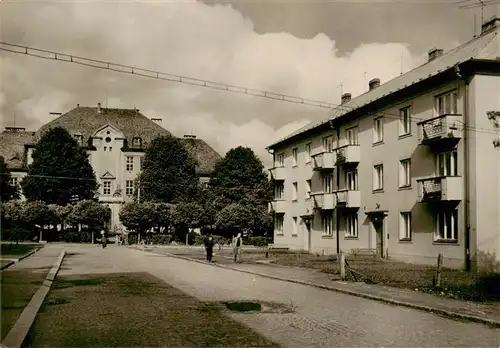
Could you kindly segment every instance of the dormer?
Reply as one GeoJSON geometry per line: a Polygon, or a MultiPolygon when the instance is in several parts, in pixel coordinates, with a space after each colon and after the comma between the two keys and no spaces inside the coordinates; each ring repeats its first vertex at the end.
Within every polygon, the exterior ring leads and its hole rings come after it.
{"type": "Polygon", "coordinates": [[[139,137],[133,137],[132,140],[132,147],[137,148],[141,148],[142,146],[142,139],[139,137]]]}
{"type": "Polygon", "coordinates": [[[78,132],[73,135],[74,137],[74,138],[80,146],[83,146],[83,134],[80,132],[78,132]]]}

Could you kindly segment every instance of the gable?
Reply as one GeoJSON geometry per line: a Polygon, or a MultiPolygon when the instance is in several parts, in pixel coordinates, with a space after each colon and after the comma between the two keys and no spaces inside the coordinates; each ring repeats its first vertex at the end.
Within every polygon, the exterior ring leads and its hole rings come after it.
{"type": "Polygon", "coordinates": [[[125,139],[125,137],[124,133],[117,128],[111,125],[112,124],[108,124],[104,126],[95,131],[92,137],[96,137],[103,138],[110,137],[116,139],[125,139]]]}
{"type": "Polygon", "coordinates": [[[100,179],[105,179],[103,180],[109,179],[107,180],[116,179],[116,177],[108,171],[107,171],[102,175],[101,175],[100,179]]]}

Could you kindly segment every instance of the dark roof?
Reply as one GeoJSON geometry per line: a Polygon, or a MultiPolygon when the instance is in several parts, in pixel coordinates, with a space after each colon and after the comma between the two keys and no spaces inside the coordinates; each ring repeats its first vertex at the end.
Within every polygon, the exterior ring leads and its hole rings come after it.
{"type": "Polygon", "coordinates": [[[48,129],[60,126],[64,128],[72,134],[81,133],[85,142],[99,129],[107,125],[113,126],[123,132],[129,144],[132,142],[132,138],[139,137],[142,139],[142,144],[147,147],[155,137],[166,135],[171,135],[171,133],[159,125],[152,121],[135,109],[114,109],[102,108],[100,114],[97,107],[81,107],[79,106],[73,109],[41,127],[35,134],[35,141],[39,140],[43,133],[45,133],[48,129]]]}
{"type": "Polygon", "coordinates": [[[4,159],[6,164],[9,169],[20,169],[24,167],[25,159],[25,150],[24,145],[33,141],[35,132],[30,132],[24,131],[24,129],[19,128],[17,129],[4,130],[0,135],[0,154],[4,159]]]}
{"type": "Polygon", "coordinates": [[[221,157],[216,151],[207,144],[204,140],[196,138],[180,138],[181,142],[197,162],[198,166],[197,170],[199,174],[210,174],[213,170],[216,163],[221,157]]]}
{"type": "MultiPolygon", "coordinates": [[[[86,142],[97,130],[105,126],[110,125],[123,132],[127,141],[131,145],[133,137],[141,137],[143,148],[148,146],[155,137],[172,135],[170,132],[145,116],[135,109],[110,109],[102,108],[100,114],[97,107],[78,107],[60,116],[54,120],[44,125],[37,132],[21,132],[5,131],[0,134],[0,153],[4,158],[9,168],[22,168],[24,161],[24,145],[34,145],[46,131],[57,126],[62,127],[72,134],[82,134],[86,142]]],[[[179,138],[191,155],[197,162],[197,169],[200,174],[209,174],[213,169],[215,163],[221,156],[202,139],[192,138],[179,138]]]]}
{"type": "Polygon", "coordinates": [[[272,144],[267,148],[273,147],[291,138],[299,135],[307,131],[321,126],[336,118],[349,114],[359,108],[372,103],[386,96],[434,76],[459,64],[472,59],[500,60],[500,31],[497,27],[497,29],[480,36],[462,45],[457,47],[446,53],[416,68],[385,83],[374,89],[356,97],[334,109],[330,114],[328,118],[311,122],[305,126],[272,144]]]}

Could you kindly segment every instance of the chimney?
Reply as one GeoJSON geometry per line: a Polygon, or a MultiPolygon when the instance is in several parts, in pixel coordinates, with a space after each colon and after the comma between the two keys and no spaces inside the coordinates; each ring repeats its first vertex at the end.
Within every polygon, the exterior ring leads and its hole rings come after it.
{"type": "Polygon", "coordinates": [[[379,78],[375,78],[369,81],[369,89],[370,91],[380,86],[380,80],[379,78]]]}
{"type": "Polygon", "coordinates": [[[342,94],[341,100],[341,104],[344,104],[350,101],[351,99],[351,93],[346,93],[342,94]]]}
{"type": "Polygon", "coordinates": [[[485,20],[481,27],[481,35],[483,35],[495,30],[495,29],[500,28],[500,3],[496,2],[496,4],[492,3],[487,6],[484,6],[484,16],[485,20]]]}
{"type": "Polygon", "coordinates": [[[183,136],[185,137],[183,138],[188,139],[196,139],[196,135],[188,134],[187,134],[183,136]]]}
{"type": "Polygon", "coordinates": [[[79,105],[81,104],[77,104],[77,107],[81,106],[79,105]]]}
{"type": "Polygon", "coordinates": [[[23,127],[5,127],[5,131],[8,132],[13,132],[11,133],[18,132],[25,132],[25,128],[23,127]]]}
{"type": "Polygon", "coordinates": [[[152,121],[161,126],[162,124],[162,118],[151,118],[152,121]]]}
{"type": "Polygon", "coordinates": [[[59,112],[50,112],[49,115],[52,116],[60,116],[63,114],[59,112]]]}
{"type": "Polygon", "coordinates": [[[97,108],[97,112],[100,113],[102,112],[101,104],[99,101],[97,108]]]}
{"type": "Polygon", "coordinates": [[[429,62],[437,58],[443,54],[443,49],[436,48],[432,48],[428,53],[428,62],[429,62]]]}

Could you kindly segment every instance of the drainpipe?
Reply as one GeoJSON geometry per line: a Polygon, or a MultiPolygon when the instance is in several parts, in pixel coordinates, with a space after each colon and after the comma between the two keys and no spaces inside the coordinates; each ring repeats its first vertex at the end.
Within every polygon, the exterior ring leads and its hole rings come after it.
{"type": "Polygon", "coordinates": [[[471,243],[470,210],[470,184],[469,186],[470,178],[470,152],[469,139],[467,127],[469,127],[469,86],[470,82],[468,77],[466,77],[461,73],[459,65],[455,65],[455,72],[457,77],[465,82],[464,97],[463,109],[464,123],[463,141],[464,151],[464,193],[465,209],[464,213],[465,227],[464,245],[465,261],[465,269],[467,272],[471,271],[471,243]]]}
{"type": "MultiPolygon", "coordinates": [[[[336,242],[337,254],[340,254],[340,239],[339,241],[340,231],[339,227],[340,221],[339,209],[337,206],[335,211],[336,215],[336,242]]],[[[337,166],[335,167],[336,175],[337,191],[339,188],[340,180],[340,176],[339,171],[337,166]]],[[[340,144],[339,145],[340,134],[340,130],[338,127],[336,131],[337,139],[337,148],[340,144]]]]}

